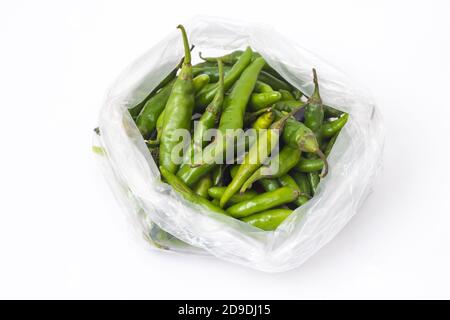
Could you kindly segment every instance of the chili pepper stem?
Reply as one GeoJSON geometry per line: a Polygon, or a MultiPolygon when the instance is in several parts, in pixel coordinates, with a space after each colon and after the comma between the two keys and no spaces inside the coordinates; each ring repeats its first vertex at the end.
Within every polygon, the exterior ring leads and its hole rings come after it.
{"type": "Polygon", "coordinates": [[[322,171],[320,175],[321,178],[324,178],[328,173],[328,163],[326,157],[323,152],[319,149],[316,152],[317,156],[324,162],[324,167],[323,165],[322,171]]]}
{"type": "Polygon", "coordinates": [[[190,65],[191,63],[191,56],[190,47],[188,41],[187,35],[185,29],[183,25],[178,25],[177,28],[181,30],[182,34],[183,42],[185,50],[185,55],[184,59],[183,64],[190,65]]]}
{"type": "Polygon", "coordinates": [[[203,58],[202,52],[199,52],[199,58],[204,61],[208,61],[208,59],[204,57],[203,58]]]}
{"type": "Polygon", "coordinates": [[[311,98],[317,98],[321,100],[320,95],[318,80],[318,78],[317,73],[315,68],[312,69],[313,73],[313,77],[314,87],[314,92],[311,98]]]}

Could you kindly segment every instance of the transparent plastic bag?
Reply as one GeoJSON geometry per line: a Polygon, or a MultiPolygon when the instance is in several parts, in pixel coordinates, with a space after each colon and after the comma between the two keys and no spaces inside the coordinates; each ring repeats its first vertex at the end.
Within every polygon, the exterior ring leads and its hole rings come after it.
{"type": "Polygon", "coordinates": [[[355,214],[371,191],[375,176],[380,169],[384,136],[381,118],[379,112],[369,95],[359,88],[343,73],[281,35],[268,26],[245,23],[210,17],[196,17],[185,25],[191,43],[195,45],[194,58],[199,50],[206,55],[216,55],[250,46],[261,54],[272,67],[294,86],[309,94],[313,91],[311,71],[314,66],[318,71],[321,93],[324,103],[349,113],[351,118],[341,132],[329,157],[330,173],[319,185],[316,195],[306,204],[297,209],[275,231],[267,232],[230,217],[207,211],[185,200],[168,185],[160,181],[160,173],[127,109],[139,103],[176,66],[183,54],[183,49],[179,31],[175,29],[163,40],[134,62],[116,81],[107,95],[99,117],[100,135],[95,135],[94,145],[100,147],[102,151],[98,153],[107,177],[118,199],[125,207],[135,225],[144,232],[145,237],[159,248],[196,253],[208,253],[225,260],[268,272],[282,272],[299,266],[336,235],[355,214]]]}

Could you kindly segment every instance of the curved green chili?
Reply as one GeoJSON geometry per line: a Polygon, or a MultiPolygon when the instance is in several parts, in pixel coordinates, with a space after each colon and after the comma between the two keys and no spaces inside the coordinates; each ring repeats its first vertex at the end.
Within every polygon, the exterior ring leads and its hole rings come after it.
{"type": "Polygon", "coordinates": [[[295,201],[299,196],[299,192],[289,187],[281,187],[281,188],[268,192],[260,194],[249,200],[238,203],[228,208],[226,211],[228,214],[236,218],[242,218],[258,212],[264,211],[281,205],[295,201]]]}
{"type": "MultiPolygon", "coordinates": [[[[250,63],[252,58],[252,51],[250,47],[248,47],[229,71],[224,79],[224,90],[227,91],[240,77],[246,69],[250,63]]],[[[201,91],[197,93],[196,98],[196,110],[201,110],[209,104],[213,99],[218,89],[218,84],[207,84],[201,91]]],[[[252,92],[253,90],[254,83],[252,86],[252,92]]]]}
{"type": "Polygon", "coordinates": [[[138,128],[144,139],[148,139],[155,129],[158,118],[163,111],[165,107],[171,93],[174,82],[174,80],[170,83],[153,96],[147,101],[139,114],[136,119],[136,124],[138,128]]]}
{"type": "MultiPolygon", "coordinates": [[[[219,76],[218,67],[217,65],[214,66],[202,68],[193,67],[193,76],[197,76],[201,74],[205,74],[209,76],[210,80],[210,84],[208,84],[208,86],[212,86],[213,84],[219,80],[219,76]]],[[[223,67],[225,77],[227,75],[231,68],[227,66],[223,67]]]]}
{"type": "Polygon", "coordinates": [[[325,137],[331,137],[334,135],[343,128],[347,121],[349,116],[346,112],[339,118],[335,120],[330,122],[326,122],[322,125],[321,132],[322,136],[325,137]]]}
{"type": "Polygon", "coordinates": [[[257,169],[245,182],[242,186],[240,190],[241,193],[246,191],[254,182],[259,180],[263,178],[278,178],[284,175],[290,171],[299,161],[301,157],[301,151],[297,148],[293,148],[289,146],[284,146],[279,153],[272,158],[268,164],[257,169]]]}
{"type": "Polygon", "coordinates": [[[253,129],[257,130],[262,129],[269,128],[273,121],[274,121],[274,117],[273,112],[270,111],[263,114],[256,119],[252,126],[253,129]]]}
{"type": "Polygon", "coordinates": [[[182,33],[185,55],[181,70],[173,86],[171,94],[165,108],[164,123],[161,139],[160,148],[160,164],[172,173],[177,171],[178,165],[172,161],[172,150],[180,143],[182,138],[175,134],[180,129],[190,130],[191,119],[195,101],[195,93],[192,78],[192,71],[190,50],[186,33],[184,27],[180,25],[178,27],[182,33]]]}
{"type": "Polygon", "coordinates": [[[258,93],[253,93],[250,98],[249,105],[250,109],[254,111],[256,111],[267,107],[277,102],[281,99],[282,96],[280,92],[276,91],[275,91],[270,92],[258,93]]]}
{"type": "MultiPolygon", "coordinates": [[[[257,194],[254,190],[250,190],[246,192],[241,194],[235,194],[234,196],[230,198],[229,203],[231,205],[254,198],[257,194]]],[[[209,196],[215,199],[220,199],[225,191],[227,187],[210,187],[208,191],[209,196]]]]}
{"type": "Polygon", "coordinates": [[[241,221],[243,221],[254,226],[266,231],[272,231],[276,229],[293,211],[288,209],[273,209],[258,213],[242,218],[241,221]]]}

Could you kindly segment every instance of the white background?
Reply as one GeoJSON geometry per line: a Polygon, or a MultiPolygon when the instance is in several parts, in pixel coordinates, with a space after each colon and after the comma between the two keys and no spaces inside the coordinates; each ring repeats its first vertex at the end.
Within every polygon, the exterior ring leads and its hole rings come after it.
{"type": "Polygon", "coordinates": [[[450,89],[450,2],[444,1],[244,1],[194,1],[38,1],[2,1],[0,5],[0,146],[0,298],[249,298],[450,298],[450,193],[449,182],[450,134],[448,97],[450,89]],[[90,151],[92,131],[106,90],[113,80],[128,64],[162,38],[177,25],[196,14],[207,14],[270,23],[279,31],[345,71],[372,92],[383,114],[387,132],[384,167],[375,189],[358,214],[335,239],[297,270],[279,274],[266,274],[208,257],[187,256],[151,251],[141,237],[131,228],[109,189],[90,151]]]}

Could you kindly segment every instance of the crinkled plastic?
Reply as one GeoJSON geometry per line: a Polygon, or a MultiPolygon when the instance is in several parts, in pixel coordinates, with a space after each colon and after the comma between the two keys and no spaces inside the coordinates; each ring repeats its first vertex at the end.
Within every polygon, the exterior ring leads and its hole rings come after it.
{"type": "Polygon", "coordinates": [[[194,58],[199,50],[206,55],[215,55],[250,46],[261,54],[271,66],[292,84],[308,94],[312,93],[313,87],[311,70],[314,66],[318,71],[321,93],[324,103],[349,113],[351,118],[341,132],[329,157],[330,173],[320,184],[316,194],[306,205],[300,207],[282,223],[276,231],[266,232],[230,217],[210,212],[186,201],[168,185],[160,181],[160,174],[140,134],[127,110],[138,103],[176,66],[183,54],[183,49],[179,31],[175,29],[125,70],[110,89],[99,116],[100,136],[95,135],[94,145],[104,148],[99,154],[109,182],[117,197],[124,206],[137,227],[144,232],[145,237],[159,248],[193,253],[208,253],[225,260],[268,272],[279,272],[298,267],[334,237],[356,213],[371,191],[375,177],[381,165],[384,136],[382,122],[379,111],[367,93],[359,88],[343,73],[266,25],[253,24],[200,16],[184,24],[187,30],[190,42],[195,45],[194,58]]]}

